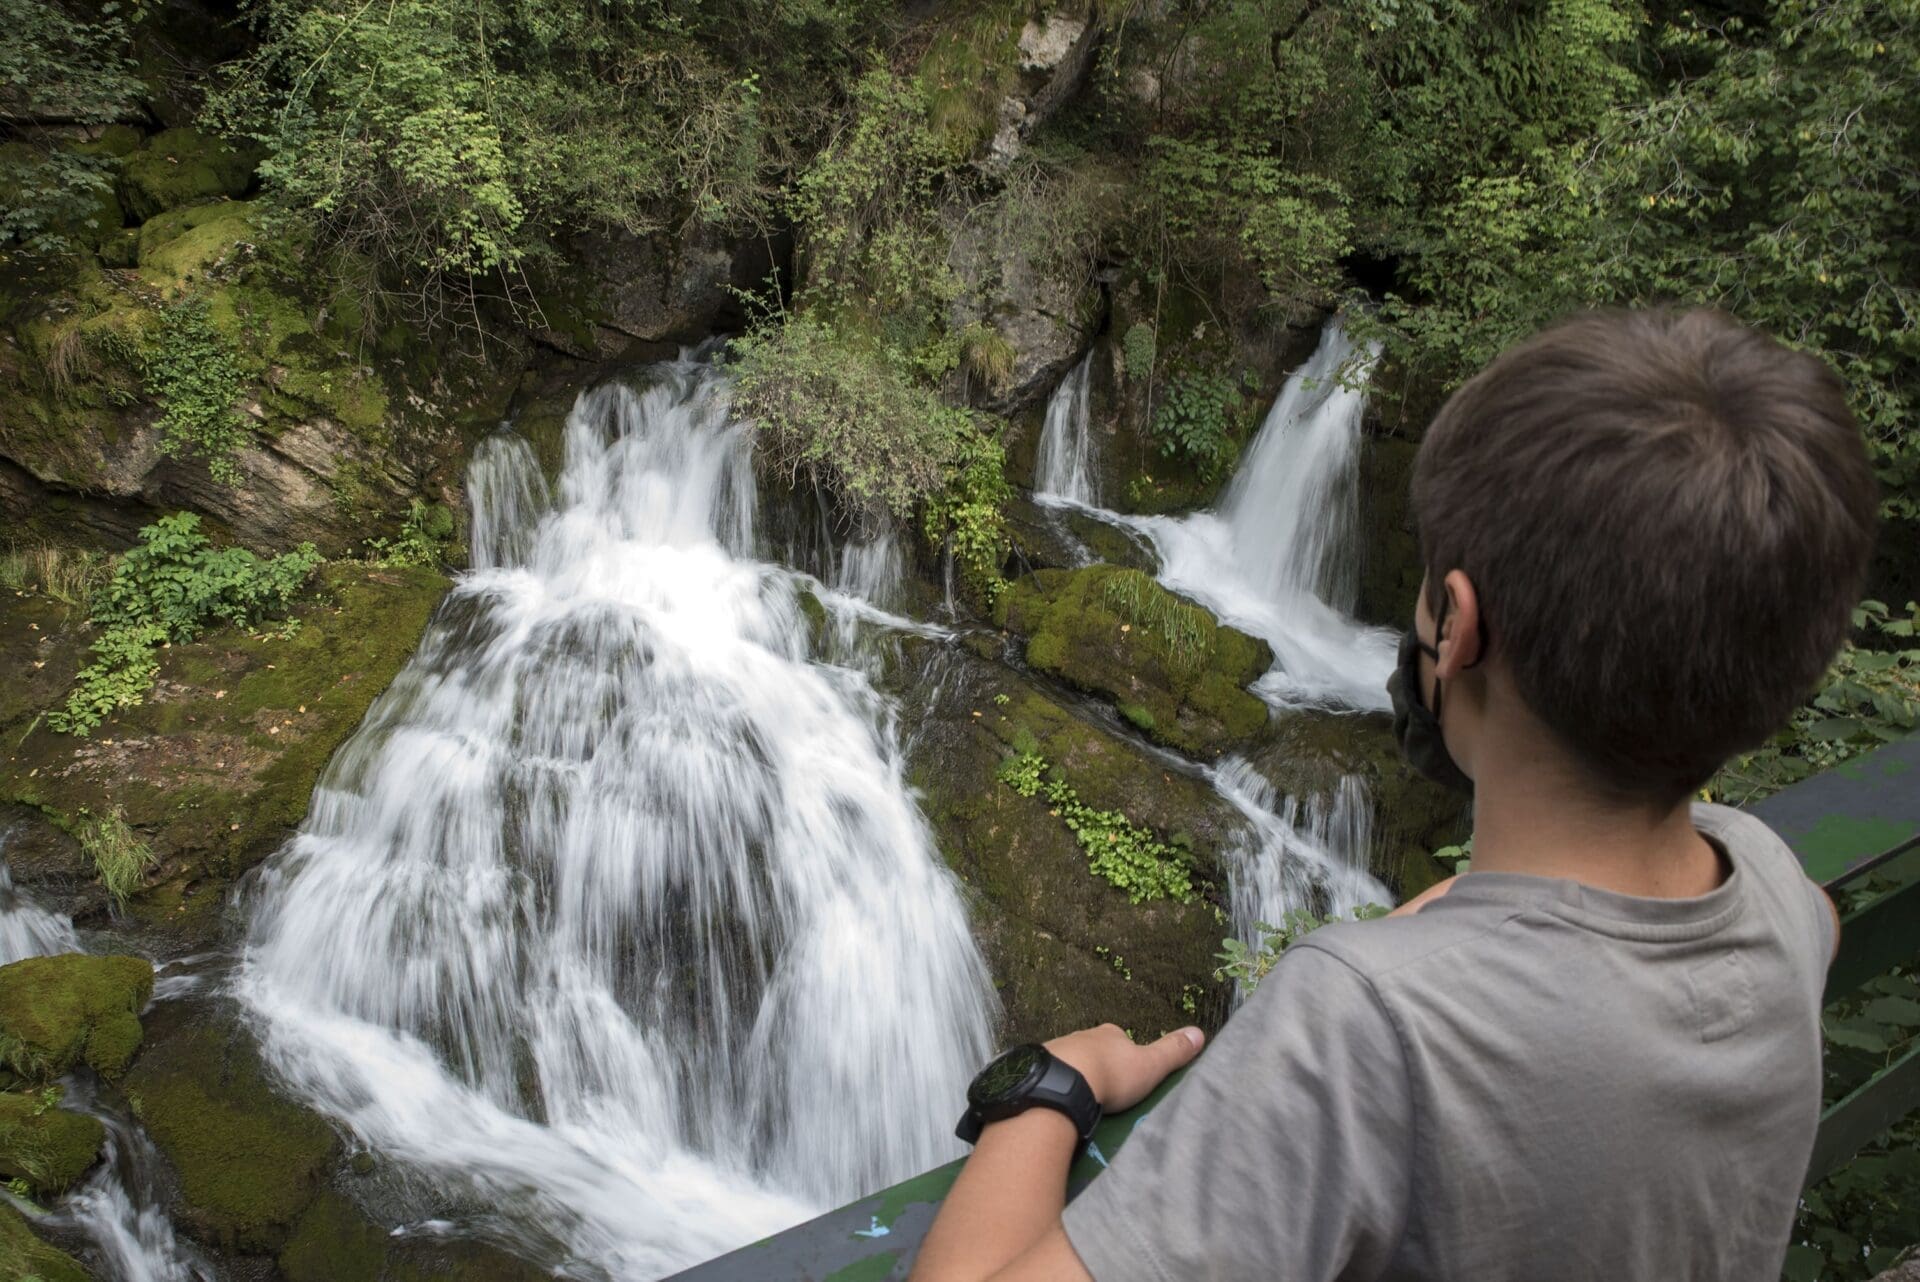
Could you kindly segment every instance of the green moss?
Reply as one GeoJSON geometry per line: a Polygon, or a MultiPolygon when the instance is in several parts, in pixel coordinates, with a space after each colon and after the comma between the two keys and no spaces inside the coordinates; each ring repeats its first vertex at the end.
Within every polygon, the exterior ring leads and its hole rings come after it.
{"type": "Polygon", "coordinates": [[[279,1259],[279,1265],[288,1282],[380,1282],[386,1263],[388,1234],[362,1216],[352,1204],[335,1193],[322,1192],[302,1216],[279,1259]]]}
{"type": "Polygon", "coordinates": [[[1143,572],[1105,564],[1077,570],[1042,570],[1015,583],[997,602],[995,617],[1000,626],[1028,634],[1026,658],[1029,665],[1080,688],[1111,697],[1128,720],[1161,743],[1208,757],[1259,731],[1267,721],[1266,705],[1243,688],[1267,669],[1272,653],[1265,643],[1220,623],[1206,610],[1172,595],[1143,572]]]}
{"type": "Polygon", "coordinates": [[[177,288],[232,254],[236,245],[256,232],[255,207],[249,202],[224,201],[168,211],[146,221],[139,229],[139,262],[151,284],[177,288]]]}
{"type": "Polygon", "coordinates": [[[89,1274],[71,1257],[35,1236],[25,1218],[10,1206],[0,1201],[0,1277],[22,1282],[37,1278],[44,1282],[91,1282],[89,1274]]]}
{"type": "Polygon", "coordinates": [[[65,1191],[92,1166],[105,1139],[104,1127],[97,1119],[58,1107],[59,1087],[48,1087],[43,1093],[0,1093],[0,1177],[25,1180],[36,1196],[49,1198],[65,1191]]]}
{"type": "Polygon", "coordinates": [[[251,184],[257,157],[253,151],[240,149],[188,127],[161,131],[123,159],[121,187],[126,206],[141,222],[164,211],[207,200],[241,196],[251,184]]]}
{"type": "Polygon", "coordinates": [[[150,963],[135,957],[69,954],[25,959],[0,968],[0,1061],[24,1076],[41,1079],[55,1077],[82,1061],[106,1076],[117,1076],[126,1066],[142,1035],[137,1015],[151,994],[153,972],[150,963]]]}
{"type": "Polygon", "coordinates": [[[125,1091],[139,1118],[178,1172],[188,1225],[229,1250],[270,1251],[280,1248],[315,1194],[321,1172],[338,1148],[334,1132],[320,1117],[280,1097],[269,1085],[250,1038],[243,1031],[203,1026],[181,1028],[144,1053],[125,1081],[125,1091]]]}

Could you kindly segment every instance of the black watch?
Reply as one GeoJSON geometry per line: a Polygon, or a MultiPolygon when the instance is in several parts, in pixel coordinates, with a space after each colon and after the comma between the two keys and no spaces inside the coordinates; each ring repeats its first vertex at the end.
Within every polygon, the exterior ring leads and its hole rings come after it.
{"type": "Polygon", "coordinates": [[[1025,1044],[1011,1048],[992,1060],[974,1079],[967,1092],[968,1108],[956,1128],[956,1136],[968,1144],[976,1143],[985,1124],[1016,1116],[1034,1107],[1052,1108],[1066,1115],[1075,1125],[1082,1149],[1089,1142],[1104,1111],[1082,1074],[1038,1044],[1025,1044]]]}

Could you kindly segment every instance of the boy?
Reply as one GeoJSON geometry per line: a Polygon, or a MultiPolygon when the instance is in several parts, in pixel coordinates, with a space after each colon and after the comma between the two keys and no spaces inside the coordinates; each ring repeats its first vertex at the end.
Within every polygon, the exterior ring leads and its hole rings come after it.
{"type": "Polygon", "coordinates": [[[1111,1025],[1054,1040],[1027,1082],[985,1073],[969,1098],[978,1146],[924,1243],[916,1279],[1188,1279],[1738,1280],[1777,1278],[1816,1127],[1820,1090],[1820,994],[1838,929],[1830,906],[1777,837],[1739,812],[1688,802],[1726,758],[1773,733],[1812,686],[1845,634],[1874,538],[1875,488],[1839,381],[1825,365],[1710,311],[1581,315],[1510,349],[1448,399],[1423,440],[1412,488],[1427,575],[1396,679],[1397,733],[1417,768],[1474,790],[1474,870],[1384,921],[1326,927],[1291,949],[1102,1177],[1062,1214],[1064,1177],[1085,1122],[1078,1079],[1107,1111],[1127,1108],[1200,1050],[1197,1028],[1137,1048],[1111,1025]]]}

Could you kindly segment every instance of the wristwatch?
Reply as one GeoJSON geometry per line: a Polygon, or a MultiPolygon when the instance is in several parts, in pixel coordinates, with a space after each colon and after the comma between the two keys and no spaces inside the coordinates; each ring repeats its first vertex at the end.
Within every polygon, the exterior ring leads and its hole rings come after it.
{"type": "Polygon", "coordinates": [[[1091,1139],[1095,1127],[1103,1115],[1102,1108],[1082,1073],[1037,1044],[1023,1044],[1009,1049],[990,1062],[974,1079],[967,1092],[968,1108],[956,1128],[956,1136],[968,1144],[976,1143],[985,1124],[1016,1116],[1034,1107],[1052,1108],[1066,1115],[1074,1123],[1082,1150],[1091,1139]]]}

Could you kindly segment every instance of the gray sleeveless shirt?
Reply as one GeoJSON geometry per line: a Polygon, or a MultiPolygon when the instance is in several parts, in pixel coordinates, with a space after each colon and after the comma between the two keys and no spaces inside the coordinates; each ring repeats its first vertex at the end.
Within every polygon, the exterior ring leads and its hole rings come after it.
{"type": "Polygon", "coordinates": [[[1066,1209],[1065,1228],[1095,1279],[1453,1282],[1759,1281],[1778,1277],[1816,1127],[1820,1098],[1820,998],[1835,931],[1827,907],[1789,849],[1757,820],[1718,806],[1696,806],[1694,825],[1728,852],[1733,872],[1713,893],[1689,900],[1645,900],[1524,874],[1470,873],[1416,916],[1325,927],[1291,949],[1166,1100],[1143,1120],[1108,1170],[1066,1209]]]}

